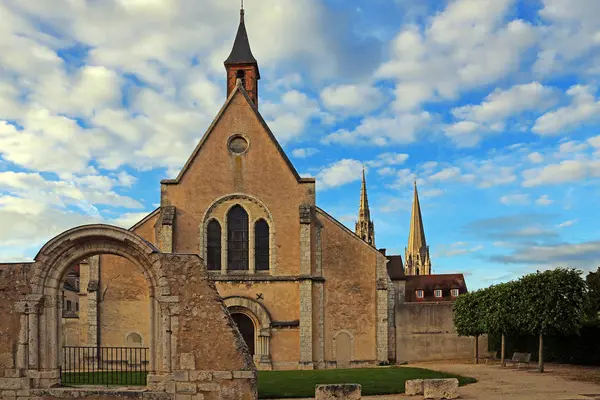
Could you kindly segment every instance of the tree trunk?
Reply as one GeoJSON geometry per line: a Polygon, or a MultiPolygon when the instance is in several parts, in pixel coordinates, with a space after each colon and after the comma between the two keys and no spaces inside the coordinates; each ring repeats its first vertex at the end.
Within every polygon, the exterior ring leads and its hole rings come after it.
{"type": "Polygon", "coordinates": [[[505,367],[505,335],[506,334],[502,333],[501,340],[501,366],[504,367],[505,367]]]}
{"type": "Polygon", "coordinates": [[[541,374],[542,373],[544,372],[544,368],[543,349],[543,335],[544,334],[540,333],[539,338],[539,347],[538,366],[538,370],[541,374]]]}
{"type": "Polygon", "coordinates": [[[479,364],[479,360],[478,343],[479,335],[475,335],[474,348],[475,360],[475,364],[479,364]]]}

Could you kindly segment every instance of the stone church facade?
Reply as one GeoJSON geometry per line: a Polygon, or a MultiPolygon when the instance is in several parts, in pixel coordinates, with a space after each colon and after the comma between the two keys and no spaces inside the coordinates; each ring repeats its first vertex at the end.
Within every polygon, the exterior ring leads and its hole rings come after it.
{"type": "MultiPolygon", "coordinates": [[[[462,275],[431,275],[431,263],[426,243],[416,185],[409,240],[404,263],[401,256],[386,255],[385,249],[376,249],[374,227],[370,215],[364,173],[356,231],[352,232],[316,204],[316,180],[299,175],[259,112],[259,66],[250,49],[242,12],[231,56],[225,61],[227,100],[176,178],[161,181],[160,207],[129,229],[164,253],[197,254],[204,260],[210,277],[242,334],[258,369],[309,369],[374,365],[403,360],[397,351],[397,325],[406,323],[396,317],[404,302],[448,302],[467,289],[462,275]],[[446,295],[437,297],[439,289],[446,295]]],[[[127,273],[132,268],[130,261],[114,255],[103,255],[90,258],[80,266],[79,346],[149,346],[148,338],[156,327],[147,325],[151,311],[146,305],[152,295],[143,276],[127,273]]]]}

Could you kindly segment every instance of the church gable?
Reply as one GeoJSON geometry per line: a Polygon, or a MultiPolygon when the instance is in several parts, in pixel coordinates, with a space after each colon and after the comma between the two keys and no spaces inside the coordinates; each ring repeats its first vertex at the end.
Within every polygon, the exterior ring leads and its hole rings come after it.
{"type": "MultiPolygon", "coordinates": [[[[229,130],[227,140],[220,152],[227,158],[236,157],[245,158],[250,151],[267,151],[271,153],[275,150],[281,159],[284,168],[288,170],[298,183],[314,183],[314,178],[302,178],[298,173],[278,142],[246,91],[238,79],[238,83],[196,147],[177,177],[173,179],[162,180],[161,183],[167,185],[179,184],[192,167],[199,155],[208,145],[211,140],[211,136],[222,136],[214,140],[222,139],[223,132],[213,133],[215,131],[229,130]]],[[[265,154],[271,163],[273,154],[265,154]]]]}

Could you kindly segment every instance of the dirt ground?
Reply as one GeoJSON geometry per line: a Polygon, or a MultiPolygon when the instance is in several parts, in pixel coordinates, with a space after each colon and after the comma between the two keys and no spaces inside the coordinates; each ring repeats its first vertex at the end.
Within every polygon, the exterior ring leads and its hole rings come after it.
{"type": "MultiPolygon", "coordinates": [[[[529,400],[574,400],[578,399],[595,400],[600,400],[600,367],[589,367],[553,364],[545,364],[545,373],[539,374],[534,367],[517,369],[513,367],[501,368],[500,364],[490,365],[475,365],[471,363],[444,362],[438,363],[425,363],[411,364],[412,367],[419,367],[473,377],[477,379],[477,383],[464,386],[459,389],[461,398],[465,399],[498,400],[502,399],[529,400]]],[[[414,399],[421,396],[413,396],[397,395],[393,396],[381,396],[371,397],[371,399],[387,400],[414,399]]]]}

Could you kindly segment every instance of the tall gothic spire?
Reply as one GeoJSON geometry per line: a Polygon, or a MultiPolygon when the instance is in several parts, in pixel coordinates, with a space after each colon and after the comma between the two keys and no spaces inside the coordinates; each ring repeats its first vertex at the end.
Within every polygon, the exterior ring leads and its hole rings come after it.
{"type": "Polygon", "coordinates": [[[421,211],[416,182],[415,182],[409,235],[408,242],[408,246],[405,250],[406,275],[427,275],[431,274],[431,266],[429,254],[429,249],[426,242],[421,211]]]}
{"type": "Polygon", "coordinates": [[[366,242],[375,247],[374,230],[374,226],[372,221],[370,218],[370,208],[369,210],[365,173],[363,166],[362,177],[362,183],[360,199],[359,211],[358,220],[355,229],[355,233],[360,237],[366,242]]]}
{"type": "Polygon", "coordinates": [[[237,79],[241,79],[244,88],[255,104],[258,104],[258,81],[260,78],[260,74],[257,61],[252,53],[245,24],[245,12],[242,1],[240,12],[240,20],[237,32],[231,52],[229,56],[224,63],[227,73],[227,96],[231,93],[236,85],[237,79]]]}

